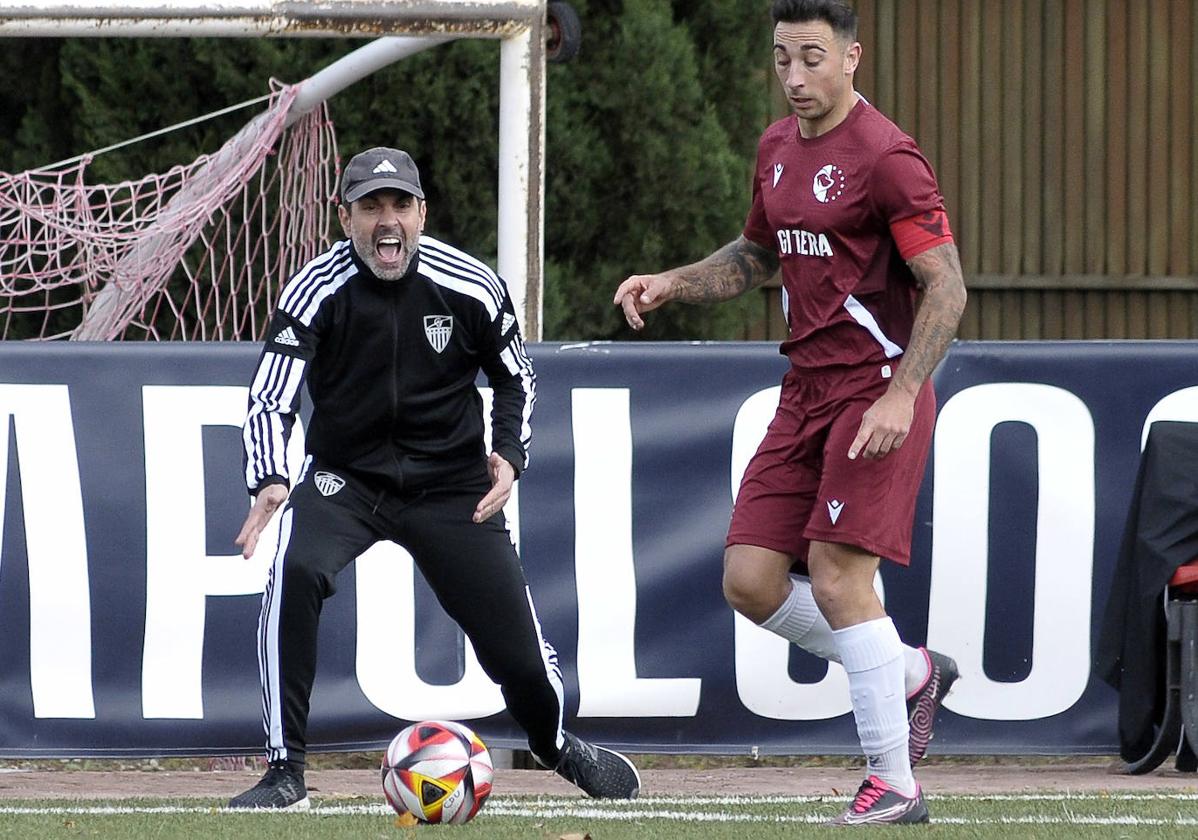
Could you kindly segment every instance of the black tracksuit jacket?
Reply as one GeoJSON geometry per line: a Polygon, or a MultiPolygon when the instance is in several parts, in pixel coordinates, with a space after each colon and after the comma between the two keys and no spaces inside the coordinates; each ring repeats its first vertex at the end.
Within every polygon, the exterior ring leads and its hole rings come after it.
{"type": "Polygon", "coordinates": [[[380,281],[363,263],[348,240],[340,241],[304,266],[283,288],[251,386],[247,418],[243,433],[246,484],[251,494],[272,483],[291,484],[285,454],[305,379],[314,409],[306,433],[306,451],[317,464],[344,470],[384,490],[402,494],[446,483],[475,482],[485,471],[483,403],[475,384],[481,368],[493,390],[492,447],[520,473],[527,465],[530,436],[529,419],[535,399],[535,379],[505,283],[482,262],[431,237],[423,236],[407,273],[397,281],[380,281]]]}

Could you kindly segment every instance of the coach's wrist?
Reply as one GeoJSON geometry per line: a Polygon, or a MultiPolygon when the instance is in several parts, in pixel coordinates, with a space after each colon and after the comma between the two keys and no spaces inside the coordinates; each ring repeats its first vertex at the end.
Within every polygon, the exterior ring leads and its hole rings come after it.
{"type": "Polygon", "coordinates": [[[286,494],[290,489],[289,481],[284,477],[276,475],[270,475],[263,478],[256,487],[250,488],[248,491],[251,497],[255,498],[269,487],[276,486],[280,486],[286,494]]]}

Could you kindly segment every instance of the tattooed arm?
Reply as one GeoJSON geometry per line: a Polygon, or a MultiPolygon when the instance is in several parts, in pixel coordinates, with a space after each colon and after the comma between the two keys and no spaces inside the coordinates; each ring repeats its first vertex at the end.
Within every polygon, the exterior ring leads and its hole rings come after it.
{"type": "Polygon", "coordinates": [[[898,369],[886,393],[865,413],[858,433],[847,454],[851,460],[860,453],[869,458],[880,458],[901,446],[907,435],[912,421],[915,400],[921,388],[945,354],[957,330],[966,300],[966,293],[956,245],[950,242],[916,255],[908,263],[922,292],[910,340],[898,369]]]}
{"type": "Polygon", "coordinates": [[[891,386],[905,391],[913,398],[944,356],[957,331],[966,301],[966,292],[956,244],[948,243],[928,250],[910,259],[909,265],[922,292],[922,299],[917,310],[911,337],[891,386]]]}
{"type": "Polygon", "coordinates": [[[691,303],[704,303],[728,300],[762,284],[778,270],[779,260],[775,253],[741,236],[699,262],[652,275],[634,275],[625,280],[618,288],[613,302],[622,307],[627,321],[632,328],[639,330],[644,326],[643,314],[673,300],[691,303]]]}

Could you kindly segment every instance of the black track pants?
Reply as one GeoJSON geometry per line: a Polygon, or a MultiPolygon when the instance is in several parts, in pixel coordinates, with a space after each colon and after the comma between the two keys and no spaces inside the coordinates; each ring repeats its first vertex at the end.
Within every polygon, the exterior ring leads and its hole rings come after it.
{"type": "Polygon", "coordinates": [[[476,505],[489,488],[487,483],[415,493],[405,498],[382,494],[335,472],[346,484],[327,496],[321,494],[318,483],[327,491],[337,482],[318,481],[321,471],[312,467],[292,493],[282,513],[280,543],[267,581],[259,624],[259,661],[262,683],[268,759],[304,763],[309,702],[315,674],[318,624],[324,599],[334,594],[336,574],[375,542],[391,539],[409,552],[448,615],[456,621],[471,642],[483,671],[500,686],[510,714],[528,735],[530,751],[549,763],[556,761],[561,741],[563,689],[555,651],[541,636],[523,571],[500,513],[480,525],[470,521],[476,505]]]}

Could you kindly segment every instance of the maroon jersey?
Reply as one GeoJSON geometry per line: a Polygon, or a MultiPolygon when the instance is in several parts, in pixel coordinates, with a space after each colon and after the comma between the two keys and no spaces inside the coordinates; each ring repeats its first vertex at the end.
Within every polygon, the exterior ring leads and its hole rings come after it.
{"type": "Polygon", "coordinates": [[[862,98],[841,124],[815,139],[801,138],[795,115],[779,121],[767,128],[759,143],[752,204],[744,229],[745,238],[776,252],[780,259],[789,336],[780,349],[800,369],[879,363],[900,357],[912,332],[917,291],[913,276],[900,254],[889,225],[944,208],[933,170],[913,140],[862,98]]]}

